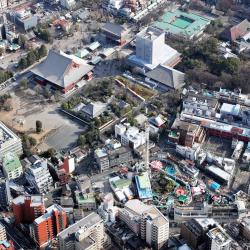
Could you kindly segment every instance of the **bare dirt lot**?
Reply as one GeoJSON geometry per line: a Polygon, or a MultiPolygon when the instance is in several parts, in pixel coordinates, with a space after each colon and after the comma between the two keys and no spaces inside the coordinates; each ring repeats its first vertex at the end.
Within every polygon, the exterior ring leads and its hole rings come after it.
{"type": "Polygon", "coordinates": [[[79,134],[83,132],[85,128],[74,121],[70,120],[68,117],[64,116],[60,113],[59,108],[60,104],[56,103],[49,103],[45,100],[43,96],[39,96],[32,90],[29,89],[24,91],[18,91],[12,94],[11,103],[13,110],[9,112],[4,111],[0,112],[0,120],[17,131],[21,132],[25,132],[29,135],[33,137],[37,140],[38,144],[37,146],[38,150],[45,150],[52,147],[58,150],[61,149],[67,149],[74,146],[79,134]],[[38,134],[35,132],[36,122],[38,120],[42,121],[43,129],[42,133],[38,134]]]}

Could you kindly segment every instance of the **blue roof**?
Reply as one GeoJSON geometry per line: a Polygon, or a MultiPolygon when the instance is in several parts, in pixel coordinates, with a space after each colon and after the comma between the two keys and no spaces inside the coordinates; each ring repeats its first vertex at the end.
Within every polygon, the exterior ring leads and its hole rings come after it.
{"type": "Polygon", "coordinates": [[[218,183],[214,182],[213,181],[210,185],[210,188],[214,190],[216,190],[220,188],[220,185],[218,183]]]}
{"type": "Polygon", "coordinates": [[[141,176],[135,176],[136,184],[138,192],[139,198],[142,199],[148,199],[153,197],[153,194],[151,188],[150,181],[147,180],[149,180],[148,175],[149,174],[145,173],[141,176]],[[146,181],[147,183],[144,182],[146,181]],[[148,185],[145,185],[146,184],[148,185]]]}
{"type": "Polygon", "coordinates": [[[0,245],[4,245],[7,249],[8,248],[10,247],[10,243],[9,242],[5,240],[1,240],[0,243],[0,245]]]}

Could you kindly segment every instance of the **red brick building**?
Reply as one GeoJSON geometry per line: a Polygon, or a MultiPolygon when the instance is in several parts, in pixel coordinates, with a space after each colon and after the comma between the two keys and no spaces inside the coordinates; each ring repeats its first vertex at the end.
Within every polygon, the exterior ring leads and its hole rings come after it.
{"type": "Polygon", "coordinates": [[[53,205],[46,209],[46,213],[43,215],[34,220],[33,224],[31,225],[30,226],[30,235],[32,238],[36,243],[38,247],[46,246],[49,243],[47,242],[53,240],[59,233],[67,227],[67,220],[66,213],[62,207],[58,205],[53,205]]]}
{"type": "Polygon", "coordinates": [[[29,224],[33,223],[34,220],[45,213],[45,208],[43,198],[41,195],[28,195],[24,196],[20,196],[12,200],[12,207],[15,218],[15,222],[17,225],[20,224],[29,224]]]}

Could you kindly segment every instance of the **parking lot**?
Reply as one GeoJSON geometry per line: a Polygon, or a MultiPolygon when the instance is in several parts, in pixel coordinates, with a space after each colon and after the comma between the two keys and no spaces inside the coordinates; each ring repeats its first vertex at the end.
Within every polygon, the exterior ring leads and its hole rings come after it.
{"type": "Polygon", "coordinates": [[[231,140],[227,140],[225,139],[212,136],[211,136],[207,138],[202,147],[206,152],[210,152],[213,153],[218,156],[230,158],[233,152],[233,151],[231,148],[231,140]]]}

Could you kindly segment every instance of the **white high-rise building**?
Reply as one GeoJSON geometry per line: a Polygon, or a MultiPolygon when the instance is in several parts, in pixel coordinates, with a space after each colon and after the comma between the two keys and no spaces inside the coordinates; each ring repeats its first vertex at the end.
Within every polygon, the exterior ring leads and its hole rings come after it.
{"type": "Polygon", "coordinates": [[[107,249],[110,243],[110,241],[104,230],[104,225],[103,221],[99,215],[95,213],[91,213],[74,224],[70,226],[61,232],[58,236],[59,246],[59,250],[69,250],[74,249],[79,250],[90,249],[92,250],[107,249]]]}
{"type": "Polygon", "coordinates": [[[8,0],[0,0],[0,10],[2,10],[8,7],[8,0]]]}
{"type": "Polygon", "coordinates": [[[157,66],[160,64],[166,64],[169,66],[175,65],[177,61],[179,61],[180,54],[174,49],[166,44],[165,43],[165,32],[162,31],[154,27],[148,27],[137,34],[136,39],[136,59],[142,63],[152,68],[157,66]]]}
{"type": "Polygon", "coordinates": [[[169,221],[155,206],[147,205],[138,200],[134,199],[127,202],[123,209],[119,210],[119,218],[126,223],[129,228],[136,234],[138,235],[150,245],[154,249],[159,249],[165,244],[169,237],[169,221]]]}
{"type": "Polygon", "coordinates": [[[40,159],[42,160],[38,160],[30,166],[29,167],[26,172],[25,175],[27,180],[31,187],[35,187],[36,191],[40,193],[40,194],[44,193],[50,189],[53,183],[53,181],[48,169],[47,164],[47,162],[48,161],[40,159]]]}

